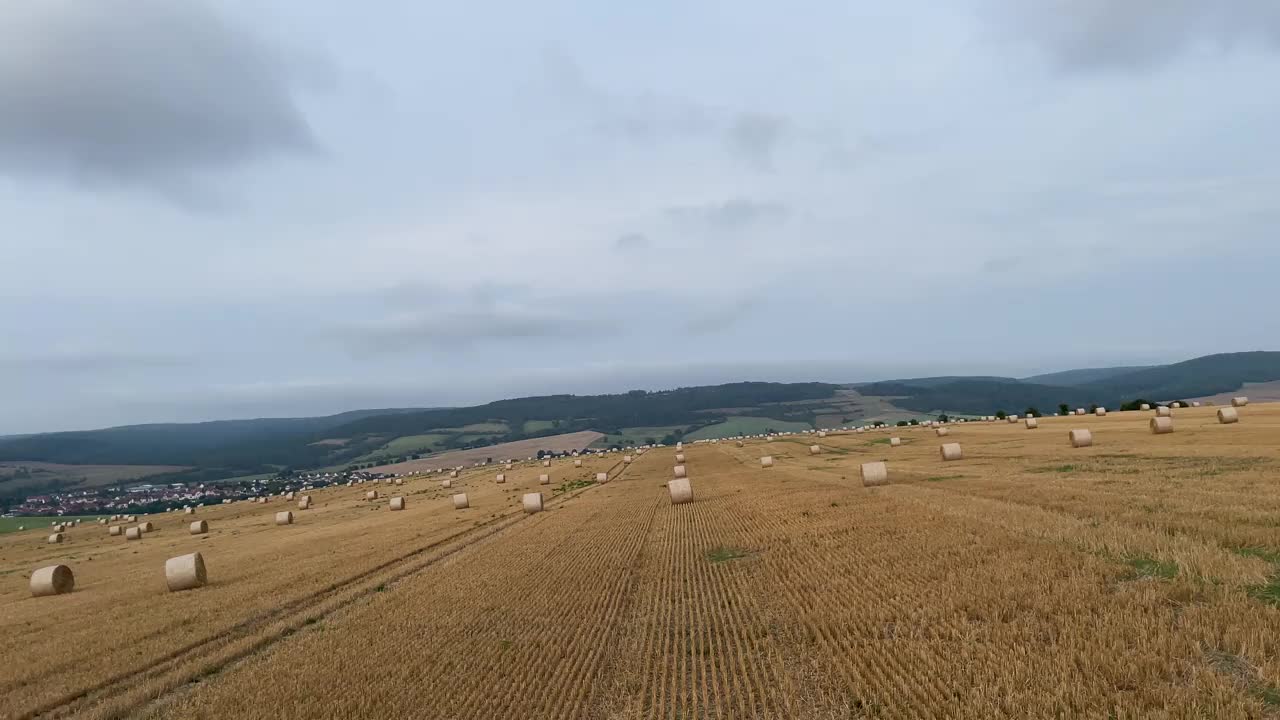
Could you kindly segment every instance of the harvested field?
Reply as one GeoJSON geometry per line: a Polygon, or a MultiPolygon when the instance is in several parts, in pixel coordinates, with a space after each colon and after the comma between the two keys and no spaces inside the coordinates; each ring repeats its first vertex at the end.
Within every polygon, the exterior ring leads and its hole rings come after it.
{"type": "Polygon", "coordinates": [[[460,465],[467,466],[490,459],[505,459],[524,458],[536,455],[539,450],[562,452],[583,449],[602,437],[601,433],[590,431],[579,432],[492,445],[474,449],[449,451],[427,458],[371,468],[369,472],[394,473],[408,473],[432,471],[438,468],[452,468],[460,465]]]}
{"type": "Polygon", "coordinates": [[[503,486],[493,483],[492,467],[465,472],[445,491],[432,477],[406,481],[407,509],[389,513],[385,501],[364,502],[362,487],[323,489],[289,527],[272,524],[285,502],[208,507],[209,536],[188,536],[181,515],[151,517],[159,530],[130,545],[96,526],[71,529],[65,545],[45,545],[40,531],[5,535],[0,544],[0,652],[11,659],[0,675],[0,717],[287,718],[1206,718],[1275,718],[1280,686],[1280,405],[1250,404],[1238,425],[1218,425],[1213,407],[1175,411],[1175,434],[1150,435],[1147,412],[1042,419],[1039,431],[1005,423],[956,424],[947,440],[964,444],[964,460],[942,464],[932,428],[829,435],[811,456],[812,436],[780,438],[772,443],[685,444],[694,502],[673,506],[666,487],[673,454],[667,447],[645,453],[624,469],[619,455],[553,462],[544,513],[522,513],[522,493],[539,491],[540,463],[517,464],[503,486]],[[206,558],[210,585],[178,594],[165,591],[164,559],[196,550],[206,558]],[[55,562],[74,568],[76,591],[55,597],[30,598],[26,575],[55,562]],[[858,467],[881,459],[889,462],[889,485],[864,489],[858,467]],[[1079,426],[1092,430],[1094,446],[1072,450],[1066,431],[1079,426]],[[453,511],[449,496],[468,492],[471,508],[453,511]],[[776,466],[758,467],[767,451],[776,466]]]}

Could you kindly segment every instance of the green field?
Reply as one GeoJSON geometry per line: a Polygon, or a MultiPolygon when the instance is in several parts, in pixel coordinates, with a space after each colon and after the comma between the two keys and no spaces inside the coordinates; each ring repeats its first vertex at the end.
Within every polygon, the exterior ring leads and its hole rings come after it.
{"type": "Polygon", "coordinates": [[[671,426],[641,427],[622,428],[618,433],[610,434],[593,444],[594,447],[602,447],[614,445],[641,445],[653,442],[661,442],[664,437],[674,431],[687,429],[686,425],[671,426]]]}
{"type": "Polygon", "coordinates": [[[528,420],[523,423],[523,432],[527,434],[551,429],[556,427],[558,421],[546,420],[528,420]]]}
{"type": "Polygon", "coordinates": [[[414,435],[398,437],[385,445],[352,461],[358,463],[373,461],[381,459],[399,457],[412,454],[428,453],[437,451],[443,443],[452,436],[448,434],[432,433],[430,434],[414,435]]]}
{"type": "Polygon", "coordinates": [[[28,531],[39,529],[47,532],[52,522],[64,522],[74,520],[78,518],[82,520],[81,530],[85,529],[83,524],[95,524],[100,517],[109,517],[110,514],[98,516],[65,516],[59,517],[47,516],[25,517],[0,517],[0,533],[16,532],[21,525],[28,531]]]}
{"type": "Polygon", "coordinates": [[[702,428],[685,436],[685,440],[696,440],[735,436],[741,434],[748,435],[759,434],[767,432],[796,432],[812,429],[809,423],[783,421],[768,418],[754,417],[732,417],[724,422],[702,428]]]}

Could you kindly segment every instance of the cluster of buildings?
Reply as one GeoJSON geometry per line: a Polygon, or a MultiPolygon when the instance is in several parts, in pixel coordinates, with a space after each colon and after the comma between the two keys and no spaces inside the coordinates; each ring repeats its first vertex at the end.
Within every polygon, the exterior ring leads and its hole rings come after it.
{"type": "Polygon", "coordinates": [[[206,505],[270,494],[323,487],[332,484],[358,480],[377,480],[388,476],[380,473],[358,472],[334,472],[210,484],[139,484],[52,492],[26,497],[21,503],[9,508],[5,516],[76,516],[108,514],[161,512],[189,505],[206,505]]]}

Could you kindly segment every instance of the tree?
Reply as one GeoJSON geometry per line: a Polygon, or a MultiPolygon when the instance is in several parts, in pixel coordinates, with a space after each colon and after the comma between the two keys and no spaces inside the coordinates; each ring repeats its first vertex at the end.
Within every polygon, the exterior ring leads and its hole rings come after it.
{"type": "Polygon", "coordinates": [[[1024,414],[1028,417],[1033,417],[1037,418],[1042,417],[1041,412],[1036,407],[1032,406],[1033,407],[1028,407],[1024,414]]]}
{"type": "Polygon", "coordinates": [[[900,427],[907,426],[908,426],[912,424],[907,421],[903,420],[901,420],[896,423],[896,425],[900,427]]]}
{"type": "Polygon", "coordinates": [[[937,421],[945,423],[949,421],[948,414],[943,413],[938,416],[937,421]]]}
{"type": "Polygon", "coordinates": [[[995,414],[996,419],[1003,420],[1007,418],[1007,415],[1002,409],[995,414]]]}
{"type": "Polygon", "coordinates": [[[1099,408],[1099,407],[1096,403],[1092,403],[1091,405],[1090,403],[1089,410],[1090,414],[1092,414],[1096,412],[1099,408]]]}
{"type": "Polygon", "coordinates": [[[1068,404],[1064,403],[1059,403],[1058,407],[1060,415],[1066,415],[1070,414],[1070,408],[1068,404]]]}

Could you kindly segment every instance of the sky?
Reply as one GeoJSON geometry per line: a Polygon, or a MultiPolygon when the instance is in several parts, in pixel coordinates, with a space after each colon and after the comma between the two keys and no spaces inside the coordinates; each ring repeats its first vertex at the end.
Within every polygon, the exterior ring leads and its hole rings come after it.
{"type": "Polygon", "coordinates": [[[7,0],[0,5],[0,433],[28,433],[133,423],[324,414],[359,408],[458,405],[533,394],[610,392],[747,380],[847,382],[937,374],[1023,375],[1071,368],[1171,362],[1216,352],[1277,348],[1280,324],[1271,291],[1280,274],[1280,92],[1280,5],[1271,0],[903,0],[893,3],[858,0],[602,3],[588,0],[328,3],[297,0],[7,0]]]}

